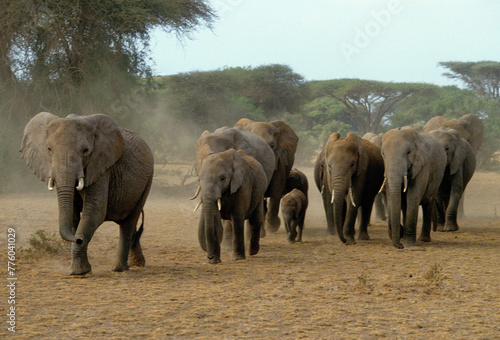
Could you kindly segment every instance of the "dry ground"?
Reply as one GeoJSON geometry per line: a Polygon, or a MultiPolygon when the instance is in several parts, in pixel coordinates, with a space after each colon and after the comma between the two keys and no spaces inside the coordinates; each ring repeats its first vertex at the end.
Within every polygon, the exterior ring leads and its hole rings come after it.
{"type": "MultiPolygon", "coordinates": [[[[342,245],[337,237],[326,236],[326,225],[319,194],[314,185],[310,168],[303,169],[310,179],[310,202],[302,244],[287,245],[283,227],[275,234],[269,234],[262,240],[259,254],[244,261],[231,262],[227,251],[223,251],[221,264],[209,265],[197,241],[198,213],[191,213],[196,203],[187,199],[195,192],[193,184],[177,189],[160,188],[174,172],[166,168],[158,172],[155,188],[146,205],[146,223],[142,243],[147,265],[124,273],[112,273],[119,229],[111,222],[100,227],[89,246],[89,257],[94,273],[83,277],[66,276],[70,261],[68,255],[30,256],[18,249],[29,247],[27,240],[37,229],[57,233],[57,205],[55,193],[43,192],[31,194],[0,196],[0,224],[5,235],[7,227],[16,228],[17,237],[16,337],[22,339],[45,338],[107,338],[236,339],[254,338],[265,339],[292,338],[332,339],[443,339],[458,338],[487,339],[500,338],[500,218],[496,218],[496,209],[500,207],[500,174],[477,172],[469,185],[466,196],[466,220],[461,220],[461,229],[453,233],[432,233],[433,241],[414,250],[397,250],[392,246],[384,223],[375,221],[369,230],[372,239],[349,246],[342,245]]],[[[8,334],[6,320],[8,290],[4,284],[0,338],[8,334]]],[[[2,272],[6,279],[7,244],[4,235],[0,242],[0,257],[5,268],[2,272]]]]}

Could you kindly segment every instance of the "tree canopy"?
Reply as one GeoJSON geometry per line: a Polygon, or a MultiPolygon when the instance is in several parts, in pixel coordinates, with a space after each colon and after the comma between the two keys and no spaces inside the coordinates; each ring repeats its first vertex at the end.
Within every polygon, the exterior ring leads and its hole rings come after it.
{"type": "Polygon", "coordinates": [[[443,75],[451,79],[456,79],[464,82],[467,87],[477,93],[477,95],[485,99],[500,99],[500,62],[490,61],[481,61],[479,62],[440,62],[439,65],[449,70],[449,72],[445,72],[443,75]]]}
{"type": "Polygon", "coordinates": [[[18,91],[21,86],[31,98],[37,99],[38,106],[60,109],[67,103],[73,103],[71,109],[78,108],[78,112],[93,111],[116,100],[130,89],[139,77],[151,76],[149,61],[149,43],[152,30],[158,27],[181,36],[187,35],[201,25],[211,25],[216,15],[205,0],[200,0],[111,0],[107,1],[79,0],[72,1],[64,0],[17,0],[19,1],[1,1],[0,34],[0,87],[6,91],[18,91]]]}
{"type": "Polygon", "coordinates": [[[403,99],[413,94],[433,91],[436,87],[428,84],[408,83],[393,83],[355,79],[340,79],[335,80],[311,82],[312,93],[314,97],[329,96],[341,102],[345,106],[361,133],[372,132],[376,132],[380,127],[387,120],[394,109],[395,105],[403,99]]]}

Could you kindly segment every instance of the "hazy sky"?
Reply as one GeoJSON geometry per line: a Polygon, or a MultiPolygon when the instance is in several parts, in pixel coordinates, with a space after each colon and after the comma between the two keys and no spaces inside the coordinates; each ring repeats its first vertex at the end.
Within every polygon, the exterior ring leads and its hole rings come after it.
{"type": "Polygon", "coordinates": [[[219,18],[214,24],[213,30],[202,29],[192,34],[192,40],[186,39],[181,45],[174,35],[157,31],[152,42],[156,75],[169,75],[183,72],[217,70],[225,67],[250,66],[278,63],[288,65],[308,80],[317,80],[341,78],[355,78],[401,82],[426,82],[442,85],[461,85],[442,76],[445,70],[436,64],[440,61],[463,61],[500,60],[500,0],[282,0],[214,0],[210,3],[218,10],[219,18]]]}

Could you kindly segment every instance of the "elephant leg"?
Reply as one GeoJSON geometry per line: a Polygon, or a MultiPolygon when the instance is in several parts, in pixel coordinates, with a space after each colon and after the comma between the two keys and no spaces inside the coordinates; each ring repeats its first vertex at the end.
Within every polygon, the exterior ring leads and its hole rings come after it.
{"type": "Polygon", "coordinates": [[[457,222],[457,218],[458,208],[460,204],[463,192],[463,185],[461,176],[455,176],[452,182],[451,192],[448,205],[446,211],[444,231],[455,231],[459,229],[458,223],[457,222]]]}
{"type": "Polygon", "coordinates": [[[304,225],[305,217],[305,213],[300,215],[298,222],[298,232],[296,241],[298,242],[302,242],[302,236],[304,225]]]}
{"type": "Polygon", "coordinates": [[[432,200],[431,203],[428,203],[422,204],[423,218],[423,222],[421,232],[418,240],[424,242],[429,242],[431,241],[430,230],[431,232],[432,212],[432,200]]]}
{"type": "Polygon", "coordinates": [[[250,241],[249,254],[251,255],[255,255],[259,252],[260,248],[260,235],[264,221],[263,202],[261,202],[250,216],[248,225],[250,237],[250,241]]]}
{"type": "Polygon", "coordinates": [[[385,208],[383,201],[382,193],[380,193],[376,195],[374,204],[376,213],[378,219],[382,221],[386,221],[387,219],[385,208]]]}
{"type": "Polygon", "coordinates": [[[327,231],[329,235],[334,235],[336,234],[336,230],[333,218],[334,215],[333,210],[333,206],[331,202],[331,193],[328,189],[326,185],[325,185],[323,189],[323,202],[327,223],[327,231]]]}
{"type": "Polygon", "coordinates": [[[404,222],[403,227],[403,236],[400,242],[406,247],[411,247],[417,245],[416,236],[416,230],[417,226],[418,214],[419,205],[415,204],[411,205],[412,200],[408,200],[408,203],[406,204],[406,208],[403,212],[404,218],[403,217],[404,222]]]}
{"type": "Polygon", "coordinates": [[[265,230],[272,232],[277,232],[280,226],[280,220],[278,216],[280,204],[281,199],[286,182],[287,175],[286,170],[283,165],[278,165],[278,169],[274,173],[270,184],[268,188],[269,194],[269,204],[265,219],[265,230]]]}
{"type": "Polygon", "coordinates": [[[232,250],[233,248],[232,255],[232,260],[242,260],[246,259],[245,251],[244,236],[244,219],[239,216],[233,215],[231,216],[233,228],[233,239],[232,250]]]}
{"type": "Polygon", "coordinates": [[[358,239],[361,240],[370,240],[369,234],[367,229],[368,227],[373,205],[371,204],[365,204],[359,208],[361,213],[360,215],[361,217],[359,227],[359,232],[358,239]]]}
{"type": "Polygon", "coordinates": [[[350,201],[347,204],[347,211],[345,217],[343,231],[344,229],[344,236],[346,240],[346,244],[349,245],[353,245],[356,243],[354,239],[355,231],[355,224],[357,215],[357,211],[358,209],[352,205],[350,201]]]}
{"type": "Polygon", "coordinates": [[[83,245],[79,245],[75,243],[71,243],[71,264],[69,272],[70,275],[83,275],[91,272],[91,266],[88,260],[87,251],[87,244],[83,245]]]}
{"type": "Polygon", "coordinates": [[[291,244],[295,243],[297,232],[296,234],[297,224],[297,220],[295,217],[288,219],[287,233],[287,243],[291,244]]]}
{"type": "Polygon", "coordinates": [[[233,229],[232,222],[229,220],[225,220],[222,222],[223,228],[223,235],[221,245],[224,250],[231,251],[232,249],[233,233],[233,229]]]}
{"type": "Polygon", "coordinates": [[[131,221],[127,221],[120,225],[120,233],[116,264],[112,271],[120,272],[125,271],[129,269],[128,258],[131,246],[131,241],[135,230],[135,226],[138,220],[134,219],[131,221]]]}

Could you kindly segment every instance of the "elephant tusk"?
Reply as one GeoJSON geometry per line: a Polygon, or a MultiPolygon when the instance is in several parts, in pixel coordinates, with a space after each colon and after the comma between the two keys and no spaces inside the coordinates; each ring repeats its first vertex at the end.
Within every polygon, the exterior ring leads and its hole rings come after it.
{"type": "Polygon", "coordinates": [[[322,185],[320,192],[321,195],[323,195],[324,189],[324,185],[322,185]]]}
{"type": "Polygon", "coordinates": [[[195,194],[192,198],[189,199],[192,200],[196,199],[199,194],[201,190],[201,186],[198,186],[197,190],[195,194]]]}
{"type": "Polygon", "coordinates": [[[407,175],[405,175],[404,178],[404,188],[403,192],[406,192],[407,190],[408,184],[407,175]]]}
{"type": "Polygon", "coordinates": [[[217,201],[218,206],[218,210],[221,211],[222,206],[220,197],[217,201]]]}
{"type": "Polygon", "coordinates": [[[331,203],[332,205],[334,203],[334,199],[335,193],[334,195],[334,190],[332,190],[332,194],[331,203]]]}
{"type": "Polygon", "coordinates": [[[384,180],[378,192],[379,193],[380,193],[385,189],[386,181],[387,180],[385,176],[384,179],[384,180]]]}
{"type": "Polygon", "coordinates": [[[51,191],[54,189],[54,179],[51,177],[50,176],[48,183],[48,190],[51,191]]]}
{"type": "Polygon", "coordinates": [[[355,207],[356,207],[356,205],[354,201],[352,190],[352,187],[349,188],[349,193],[352,205],[355,207]]]}
{"type": "Polygon", "coordinates": [[[82,177],[80,178],[79,178],[77,187],[75,188],[79,191],[81,191],[84,187],[84,178],[82,177]]]}
{"type": "Polygon", "coordinates": [[[197,211],[197,210],[200,206],[202,203],[201,199],[198,204],[196,206],[193,211],[193,213],[197,211]]]}

